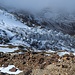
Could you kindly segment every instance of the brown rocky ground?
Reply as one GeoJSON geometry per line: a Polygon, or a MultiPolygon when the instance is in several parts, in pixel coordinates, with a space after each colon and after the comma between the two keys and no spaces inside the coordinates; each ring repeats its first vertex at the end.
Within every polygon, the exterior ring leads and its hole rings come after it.
{"type": "MultiPolygon", "coordinates": [[[[4,66],[10,65],[14,65],[18,68],[24,72],[19,74],[17,75],[75,75],[75,56],[71,53],[70,55],[66,54],[64,56],[60,57],[57,53],[53,53],[39,52],[30,52],[29,50],[29,52],[22,50],[18,50],[16,51],[12,52],[14,53],[2,53],[1,51],[0,56],[0,68],[4,63],[4,66]]],[[[6,74],[0,74],[1,75],[8,75],[6,74]]]]}

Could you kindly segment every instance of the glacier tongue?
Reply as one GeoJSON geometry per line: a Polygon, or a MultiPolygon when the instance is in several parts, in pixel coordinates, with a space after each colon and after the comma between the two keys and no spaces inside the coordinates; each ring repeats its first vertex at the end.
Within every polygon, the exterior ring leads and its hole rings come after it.
{"type": "Polygon", "coordinates": [[[43,28],[35,27],[29,27],[26,25],[17,20],[12,14],[5,12],[7,11],[1,10],[0,11],[0,43],[4,43],[5,44],[9,43],[14,44],[18,44],[16,45],[22,44],[27,46],[30,47],[42,50],[46,50],[50,49],[55,50],[66,50],[70,52],[75,52],[75,38],[67,34],[65,35],[61,32],[54,31],[52,30],[48,30],[43,28]]]}

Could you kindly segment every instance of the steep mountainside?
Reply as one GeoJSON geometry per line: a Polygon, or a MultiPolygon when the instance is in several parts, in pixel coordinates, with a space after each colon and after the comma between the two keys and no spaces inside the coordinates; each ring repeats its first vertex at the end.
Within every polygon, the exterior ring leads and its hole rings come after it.
{"type": "Polygon", "coordinates": [[[69,13],[66,11],[62,12],[64,11],[60,11],[56,12],[51,10],[47,8],[46,9],[41,11],[42,12],[37,13],[33,14],[35,13],[25,12],[27,11],[21,11],[23,10],[16,12],[14,12],[15,16],[17,16],[20,21],[23,22],[27,22],[27,25],[32,26],[30,27],[36,26],[40,26],[49,30],[50,29],[56,30],[57,31],[61,31],[66,34],[75,35],[75,13],[69,13]]]}
{"type": "Polygon", "coordinates": [[[0,0],[0,8],[7,10],[9,12],[15,13],[15,14],[18,18],[19,19],[21,20],[19,21],[26,22],[28,23],[26,24],[32,27],[33,26],[42,26],[44,28],[51,29],[59,31],[63,31],[62,32],[67,34],[67,33],[71,35],[74,35],[75,33],[75,7],[74,9],[75,1],[73,0],[72,1],[68,0],[64,1],[66,0],[55,0],[57,1],[53,0],[48,0],[42,1],[44,0],[39,1],[41,0],[35,0],[37,1],[33,0],[33,1],[26,0],[20,1],[22,0],[14,0],[16,1],[11,0],[10,2],[10,0],[4,1],[6,0],[2,0],[1,2],[0,0]]]}
{"type": "Polygon", "coordinates": [[[72,52],[74,52],[75,46],[75,39],[74,37],[67,34],[66,35],[61,32],[55,31],[51,29],[50,30],[43,28],[42,28],[39,26],[36,27],[32,26],[34,27],[29,27],[27,24],[27,22],[23,23],[22,24],[22,20],[20,19],[21,21],[18,20],[14,15],[7,12],[3,10],[0,10],[0,43],[3,44],[1,43],[5,44],[9,44],[20,45],[24,45],[28,47],[34,48],[42,50],[50,50],[48,49],[57,50],[66,50],[72,52]]]}
{"type": "Polygon", "coordinates": [[[75,4],[75,0],[0,0],[0,75],[75,75],[75,36],[75,7],[74,9],[75,4]]]}

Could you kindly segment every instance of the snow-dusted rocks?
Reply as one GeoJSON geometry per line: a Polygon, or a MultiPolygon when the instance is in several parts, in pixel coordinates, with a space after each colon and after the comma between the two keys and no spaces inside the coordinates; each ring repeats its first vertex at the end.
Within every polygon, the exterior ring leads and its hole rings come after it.
{"type": "Polygon", "coordinates": [[[14,68],[18,70],[14,71],[10,70],[14,67],[16,66],[12,65],[8,65],[8,67],[0,67],[0,72],[10,74],[18,74],[22,72],[22,70],[21,72],[18,68],[14,68]]]}

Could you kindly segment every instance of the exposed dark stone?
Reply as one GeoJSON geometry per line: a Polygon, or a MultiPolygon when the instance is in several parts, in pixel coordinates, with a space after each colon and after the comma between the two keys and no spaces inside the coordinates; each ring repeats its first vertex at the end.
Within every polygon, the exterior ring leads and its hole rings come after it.
{"type": "Polygon", "coordinates": [[[29,74],[33,71],[30,69],[26,71],[25,74],[26,75],[31,75],[29,74]]]}
{"type": "Polygon", "coordinates": [[[20,46],[22,45],[18,46],[20,50],[21,49],[24,49],[24,46],[20,46]]]}
{"type": "Polygon", "coordinates": [[[26,64],[25,60],[23,63],[24,64],[26,64]]]}
{"type": "Polygon", "coordinates": [[[62,68],[68,68],[68,66],[66,65],[62,65],[62,68]]]}
{"type": "Polygon", "coordinates": [[[70,60],[70,58],[68,57],[65,59],[70,60]]]}
{"type": "Polygon", "coordinates": [[[4,61],[7,61],[8,59],[9,58],[4,58],[4,61]]]}
{"type": "Polygon", "coordinates": [[[18,71],[17,70],[14,66],[13,68],[8,71],[14,72],[18,71]]]}
{"type": "Polygon", "coordinates": [[[40,58],[39,60],[39,64],[42,64],[44,62],[44,58],[40,58]]]}

